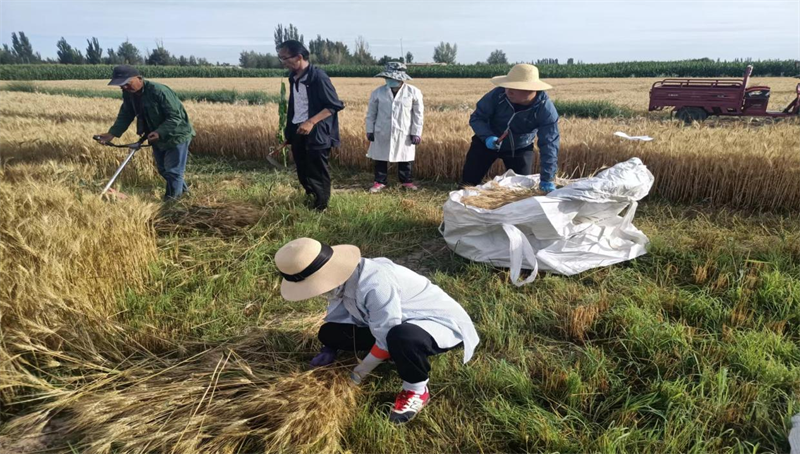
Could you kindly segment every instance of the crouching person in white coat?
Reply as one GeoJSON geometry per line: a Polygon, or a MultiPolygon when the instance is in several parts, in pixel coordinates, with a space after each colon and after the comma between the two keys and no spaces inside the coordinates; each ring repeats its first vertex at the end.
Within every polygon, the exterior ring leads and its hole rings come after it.
{"type": "Polygon", "coordinates": [[[388,185],[388,162],[397,163],[399,179],[404,189],[418,190],[412,179],[412,166],[415,156],[415,148],[421,141],[424,113],[423,96],[419,89],[404,82],[412,79],[406,72],[406,66],[400,62],[389,62],[384,71],[374,77],[384,77],[386,85],[375,89],[370,97],[366,119],[367,140],[371,141],[367,156],[375,161],[375,181],[370,190],[371,194],[379,192],[388,185]]]}
{"type": "Polygon", "coordinates": [[[290,301],[299,301],[318,296],[327,297],[329,304],[324,325],[320,328],[318,336],[323,345],[320,353],[312,360],[311,365],[317,367],[334,363],[338,350],[370,352],[351,373],[351,379],[358,385],[382,362],[391,357],[403,383],[389,418],[394,423],[403,424],[414,418],[429,401],[428,382],[430,368],[429,357],[463,345],[463,363],[470,360],[479,341],[478,335],[468,314],[457,302],[426,278],[385,258],[362,258],[358,247],[350,245],[329,246],[309,238],[300,238],[287,243],[275,254],[275,263],[284,279],[281,288],[282,297],[290,301]]]}

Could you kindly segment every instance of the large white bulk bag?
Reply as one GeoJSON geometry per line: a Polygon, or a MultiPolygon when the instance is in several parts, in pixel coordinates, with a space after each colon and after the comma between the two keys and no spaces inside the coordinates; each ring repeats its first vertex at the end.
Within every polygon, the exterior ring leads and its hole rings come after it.
{"type": "MultiPolygon", "coordinates": [[[[444,219],[440,230],[448,245],[455,253],[474,261],[490,263],[496,266],[510,268],[512,280],[518,286],[533,282],[539,269],[565,275],[573,275],[592,268],[607,266],[635,258],[646,253],[648,238],[632,224],[638,201],[647,195],[655,179],[639,158],[632,158],[587,178],[579,179],[544,196],[537,196],[513,202],[493,210],[474,207],[464,204],[462,198],[480,193],[474,189],[464,189],[451,192],[444,206],[444,219]],[[526,280],[520,280],[521,269],[533,270],[526,280]]],[[[539,175],[522,176],[509,171],[493,180],[494,185],[531,188],[538,186],[539,175]]],[[[489,188],[490,182],[479,188],[489,188]]]]}

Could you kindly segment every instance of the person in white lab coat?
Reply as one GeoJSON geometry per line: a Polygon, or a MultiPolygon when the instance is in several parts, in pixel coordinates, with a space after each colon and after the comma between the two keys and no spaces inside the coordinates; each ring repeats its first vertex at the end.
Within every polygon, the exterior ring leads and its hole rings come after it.
{"type": "Polygon", "coordinates": [[[377,194],[388,185],[388,162],[397,163],[399,179],[404,189],[418,190],[412,179],[412,166],[415,156],[415,148],[421,141],[424,113],[423,96],[419,89],[405,82],[412,79],[406,72],[406,66],[400,62],[389,62],[383,71],[375,76],[385,78],[386,84],[374,90],[370,97],[366,119],[367,138],[370,142],[367,156],[375,161],[375,182],[368,192],[377,194]]]}

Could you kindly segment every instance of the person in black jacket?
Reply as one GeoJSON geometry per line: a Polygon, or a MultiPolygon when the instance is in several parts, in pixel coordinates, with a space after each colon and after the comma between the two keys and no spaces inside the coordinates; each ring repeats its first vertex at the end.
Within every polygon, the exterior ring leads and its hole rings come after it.
{"type": "Polygon", "coordinates": [[[339,146],[340,142],[338,119],[337,113],[344,108],[327,74],[322,70],[309,63],[309,52],[301,42],[294,40],[284,42],[277,47],[278,56],[283,65],[292,72],[289,77],[290,89],[284,147],[290,144],[299,180],[309,197],[313,197],[313,208],[323,212],[328,206],[331,184],[329,168],[329,157],[331,148],[339,146]]]}

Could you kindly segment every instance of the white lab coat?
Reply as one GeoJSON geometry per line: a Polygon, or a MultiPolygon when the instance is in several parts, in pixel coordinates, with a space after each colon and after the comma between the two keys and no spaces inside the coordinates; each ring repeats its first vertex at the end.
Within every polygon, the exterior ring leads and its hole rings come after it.
{"type": "Polygon", "coordinates": [[[417,88],[405,83],[394,97],[390,88],[385,85],[374,90],[370,97],[366,119],[366,130],[367,134],[374,133],[376,139],[370,144],[367,156],[374,160],[393,162],[406,162],[413,161],[415,157],[415,147],[410,140],[410,135],[422,136],[424,109],[422,92],[417,88]]]}

